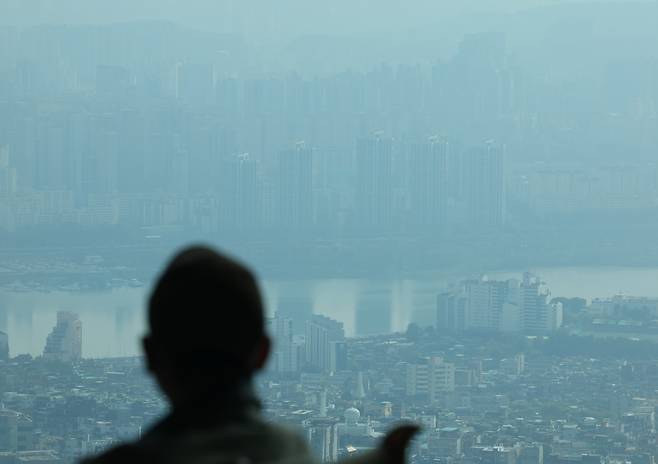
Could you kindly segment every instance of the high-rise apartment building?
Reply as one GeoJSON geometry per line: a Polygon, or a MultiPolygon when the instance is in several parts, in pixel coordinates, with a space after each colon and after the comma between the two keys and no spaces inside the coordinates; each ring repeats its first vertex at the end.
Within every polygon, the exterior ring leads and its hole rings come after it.
{"type": "Polygon", "coordinates": [[[393,214],[393,143],[391,139],[385,138],[382,134],[378,133],[372,136],[358,140],[356,154],[357,178],[356,192],[357,222],[361,225],[368,228],[386,228],[392,224],[393,214]]]}
{"type": "Polygon", "coordinates": [[[66,362],[75,361],[81,359],[82,349],[82,323],[76,313],[65,311],[59,311],[57,314],[57,321],[56,325],[48,336],[45,348],[43,354],[44,358],[49,359],[66,362]]]}
{"type": "Polygon", "coordinates": [[[275,372],[282,374],[297,372],[299,369],[298,348],[293,339],[293,326],[292,319],[284,317],[277,313],[274,318],[268,319],[269,332],[273,339],[273,350],[271,358],[272,368],[275,372]]]}
{"type": "Polygon", "coordinates": [[[259,162],[248,153],[242,153],[231,157],[221,164],[221,185],[218,186],[221,194],[221,217],[225,226],[233,227],[240,231],[252,230],[263,225],[265,209],[264,202],[265,198],[263,181],[262,181],[259,162]]]}
{"type": "Polygon", "coordinates": [[[513,279],[505,281],[494,281],[486,279],[462,281],[457,289],[441,294],[437,297],[437,328],[450,331],[477,330],[512,332],[521,332],[531,334],[549,332],[559,329],[562,324],[562,307],[560,303],[549,303],[548,298],[550,293],[536,276],[526,273],[521,282],[513,279]]]}
{"type": "Polygon", "coordinates": [[[466,214],[468,222],[472,227],[495,228],[505,224],[505,183],[504,160],[504,147],[493,141],[489,141],[480,146],[472,147],[465,152],[463,158],[464,187],[466,200],[466,214]]]}
{"type": "Polygon", "coordinates": [[[334,340],[329,343],[329,359],[328,370],[331,372],[335,372],[347,369],[347,343],[343,340],[334,340]]]}
{"type": "Polygon", "coordinates": [[[297,142],[293,148],[278,153],[276,171],[277,176],[276,189],[276,209],[278,213],[275,218],[276,226],[287,229],[303,229],[311,226],[313,218],[313,150],[307,147],[304,142],[297,142]]]}
{"type": "Polygon", "coordinates": [[[519,290],[520,324],[524,333],[539,333],[556,330],[560,328],[562,324],[562,307],[561,303],[549,303],[548,298],[550,293],[543,286],[540,280],[536,277],[526,272],[519,286],[519,290]]]}
{"type": "Polygon", "coordinates": [[[499,330],[503,309],[503,305],[507,296],[508,286],[507,282],[495,281],[491,281],[487,279],[482,279],[478,280],[464,281],[464,293],[467,302],[466,321],[467,327],[471,329],[494,330],[499,330]]]}
{"type": "Polygon", "coordinates": [[[458,331],[463,331],[467,327],[466,314],[466,310],[467,298],[462,294],[457,294],[453,292],[446,292],[438,295],[437,300],[437,329],[441,330],[458,331]]]}
{"type": "Polygon", "coordinates": [[[314,315],[306,323],[305,339],[306,353],[306,365],[324,372],[330,372],[332,368],[337,366],[336,360],[342,357],[334,352],[332,357],[332,350],[340,350],[343,345],[334,342],[343,341],[345,337],[342,323],[321,315],[314,315]]]}
{"type": "Polygon", "coordinates": [[[445,226],[447,214],[448,144],[448,140],[442,137],[434,136],[429,138],[423,143],[413,144],[410,149],[409,158],[408,187],[410,219],[412,223],[434,229],[438,226],[445,226]]]}

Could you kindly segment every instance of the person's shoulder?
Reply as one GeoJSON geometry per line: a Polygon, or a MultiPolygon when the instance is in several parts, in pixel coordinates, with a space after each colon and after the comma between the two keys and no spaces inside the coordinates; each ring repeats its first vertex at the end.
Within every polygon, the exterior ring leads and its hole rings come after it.
{"type": "Polygon", "coordinates": [[[259,441],[263,447],[264,453],[255,460],[272,464],[318,464],[318,461],[312,453],[307,442],[301,432],[291,427],[272,423],[268,421],[262,421],[260,425],[259,441]]]}
{"type": "Polygon", "coordinates": [[[141,447],[130,444],[125,444],[113,448],[103,453],[96,456],[93,456],[82,461],[81,464],[103,464],[126,463],[126,464],[150,462],[150,453],[141,447]]]}
{"type": "Polygon", "coordinates": [[[290,427],[279,425],[260,418],[243,425],[246,429],[245,438],[250,437],[257,440],[262,445],[271,445],[275,455],[294,456],[307,456],[311,454],[306,441],[300,432],[290,427]]]}

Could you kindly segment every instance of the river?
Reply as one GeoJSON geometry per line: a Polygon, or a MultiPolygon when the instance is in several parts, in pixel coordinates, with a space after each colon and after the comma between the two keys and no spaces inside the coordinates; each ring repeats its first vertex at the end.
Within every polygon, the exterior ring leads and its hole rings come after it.
{"type": "MultiPolygon", "coordinates": [[[[269,314],[279,310],[293,318],[296,332],[303,330],[303,321],[310,313],[321,313],[343,322],[348,336],[373,334],[404,330],[411,321],[424,325],[434,324],[436,295],[462,278],[438,274],[412,279],[390,280],[346,279],[315,279],[290,281],[270,280],[262,283],[269,314]]],[[[79,314],[83,325],[83,356],[88,357],[132,356],[139,353],[139,339],[145,328],[144,304],[148,289],[127,287],[101,291],[14,291],[0,290],[0,329],[9,335],[10,351],[12,356],[23,353],[37,355],[42,352],[48,334],[54,325],[57,310],[70,310],[79,314]]],[[[617,293],[640,296],[658,296],[658,268],[578,267],[530,269],[533,273],[540,276],[555,296],[594,298],[611,296],[617,293]]],[[[492,278],[521,278],[521,271],[498,271],[487,273],[492,278]]]]}

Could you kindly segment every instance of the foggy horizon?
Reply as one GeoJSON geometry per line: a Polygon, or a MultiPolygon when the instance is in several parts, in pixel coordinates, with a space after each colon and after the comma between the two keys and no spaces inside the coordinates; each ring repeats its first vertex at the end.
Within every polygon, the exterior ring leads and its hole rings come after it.
{"type": "Polygon", "coordinates": [[[149,457],[214,460],[234,446],[240,462],[344,463],[343,459],[393,455],[384,437],[402,423],[420,424],[423,430],[391,464],[657,464],[658,443],[658,1],[496,0],[179,1],[171,0],[0,0],[0,462],[74,463],[111,450],[154,452],[149,457]],[[241,412],[263,402],[253,416],[263,437],[224,441],[225,411],[241,412]],[[195,243],[210,247],[191,251],[167,274],[169,259],[195,243]],[[182,411],[181,421],[163,441],[160,427],[182,411]]]}

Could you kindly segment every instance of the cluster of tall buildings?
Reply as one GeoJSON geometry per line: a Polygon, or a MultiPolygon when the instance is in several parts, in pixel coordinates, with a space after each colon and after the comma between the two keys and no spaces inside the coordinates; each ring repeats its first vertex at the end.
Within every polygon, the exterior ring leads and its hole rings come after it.
{"type": "MultiPolygon", "coordinates": [[[[195,50],[196,60],[161,49],[157,66],[150,55],[174,30],[144,24],[141,40],[153,46],[128,58],[98,37],[113,36],[119,44],[129,32],[68,29],[39,31],[45,37],[30,43],[30,30],[23,39],[32,47],[20,61],[9,48],[0,51],[9,55],[0,65],[0,111],[13,116],[0,121],[0,231],[39,225],[64,225],[192,228],[208,231],[278,231],[292,232],[362,230],[398,233],[462,225],[499,226],[505,221],[504,134],[491,128],[489,122],[518,110],[521,104],[512,81],[516,79],[507,61],[504,37],[497,35],[468,36],[453,59],[431,66],[383,66],[364,72],[344,72],[313,77],[295,74],[265,75],[243,72],[228,55],[195,50]],[[88,46],[100,48],[98,54],[76,49],[75,34],[89,38],[88,46]],[[65,43],[54,60],[46,50],[54,43],[65,43]],[[42,76],[50,76],[54,82],[46,86],[42,76]]],[[[6,40],[19,39],[10,32],[6,40]]]]}
{"type": "Polygon", "coordinates": [[[43,353],[44,359],[60,361],[64,362],[79,361],[82,356],[82,323],[76,313],[65,311],[58,311],[56,324],[48,336],[46,342],[43,353]]]}
{"type": "Polygon", "coordinates": [[[437,296],[437,329],[457,332],[475,330],[501,332],[511,332],[531,334],[539,334],[558,330],[562,325],[563,316],[561,303],[553,303],[548,300],[550,294],[538,277],[525,273],[521,281],[514,279],[503,281],[490,280],[485,277],[478,280],[466,280],[461,282],[458,287],[437,296]]]}
{"type": "MultiPolygon", "coordinates": [[[[123,129],[80,128],[76,123],[20,137],[35,137],[31,147],[18,147],[15,141],[0,145],[0,228],[10,231],[36,225],[110,225],[194,228],[209,231],[223,230],[244,232],[283,231],[288,233],[333,232],[348,230],[377,231],[381,233],[448,230],[459,226],[500,227],[505,223],[505,197],[504,146],[491,141],[463,149],[454,147],[446,137],[433,136],[412,141],[399,140],[380,132],[359,137],[352,147],[337,151],[299,141],[260,157],[238,149],[219,146],[218,135],[208,130],[203,134],[196,132],[186,147],[167,135],[157,134],[147,140],[135,132],[140,125],[134,121],[123,129]]],[[[135,115],[117,114],[115,123],[129,118],[135,115]]]]}
{"type": "Polygon", "coordinates": [[[344,328],[342,323],[325,316],[318,314],[312,315],[305,323],[304,336],[296,335],[293,331],[293,320],[278,313],[274,317],[268,320],[269,331],[274,340],[274,347],[272,355],[271,369],[278,374],[295,375],[303,370],[312,372],[329,373],[346,369],[347,359],[347,352],[344,328]]]}
{"type": "Polygon", "coordinates": [[[635,74],[647,77],[620,94],[612,83],[623,66],[611,66],[593,81],[581,82],[582,99],[571,99],[568,112],[562,106],[561,82],[532,78],[532,63],[523,63],[508,47],[505,33],[466,34],[452,56],[427,64],[384,64],[365,70],[335,70],[327,73],[258,71],[243,42],[224,36],[193,34],[170,24],[141,23],[105,26],[32,28],[27,30],[0,28],[0,112],[13,115],[0,121],[0,231],[43,225],[61,225],[146,227],[267,236],[275,232],[313,236],[355,232],[410,234],[447,229],[459,238],[462,230],[486,230],[504,225],[512,202],[521,225],[553,215],[576,215],[583,211],[654,210],[658,196],[656,166],[606,167],[602,160],[618,160],[618,146],[642,160],[652,160],[655,149],[656,66],[634,63],[635,74]],[[514,160],[515,176],[509,183],[504,158],[514,160]],[[561,167],[555,159],[571,159],[578,155],[580,165],[561,167]],[[569,128],[569,142],[564,144],[564,128],[569,128]]]}

